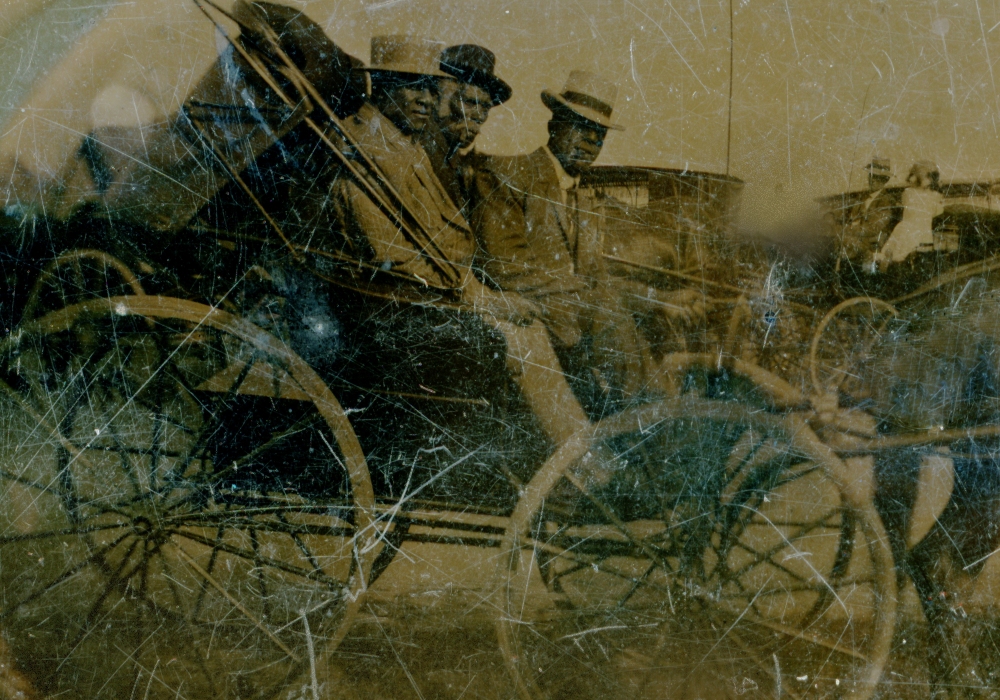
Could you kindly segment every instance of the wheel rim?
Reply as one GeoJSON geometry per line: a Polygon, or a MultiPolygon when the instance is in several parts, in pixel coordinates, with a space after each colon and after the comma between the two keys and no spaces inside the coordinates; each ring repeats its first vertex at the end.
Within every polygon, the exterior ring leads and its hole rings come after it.
{"type": "Polygon", "coordinates": [[[140,281],[127,265],[113,256],[100,250],[78,249],[60,255],[44,268],[35,281],[23,311],[24,320],[28,321],[44,315],[49,311],[64,308],[78,302],[95,298],[105,298],[119,293],[124,294],[144,295],[145,291],[140,281]]]}
{"type": "Polygon", "coordinates": [[[895,601],[893,573],[871,513],[841,489],[815,445],[788,439],[792,428],[779,418],[732,404],[700,400],[643,409],[600,426],[593,442],[543,469],[539,477],[550,482],[542,497],[533,498],[530,486],[513,519],[498,583],[503,611],[497,630],[522,698],[739,696],[866,697],[872,693],[888,652],[895,601]],[[526,570],[537,566],[553,604],[525,614],[526,570]],[[584,463],[602,450],[615,475],[607,481],[584,463]],[[658,474],[648,473],[648,447],[664,466],[658,474]],[[653,492],[663,499],[662,507],[640,502],[653,492]],[[633,465],[623,464],[623,455],[632,455],[633,465]]]}
{"type": "Polygon", "coordinates": [[[50,693],[70,690],[85,697],[117,697],[146,692],[149,697],[273,697],[312,669],[322,676],[323,662],[344,635],[358,607],[377,547],[371,486],[361,450],[336,399],[304,363],[272,336],[217,309],[179,300],[154,297],[121,297],[84,302],[28,323],[0,346],[0,400],[6,425],[0,501],[0,582],[3,591],[2,624],[18,663],[39,688],[50,693]]]}
{"type": "Polygon", "coordinates": [[[875,298],[855,297],[839,303],[824,316],[814,333],[810,348],[810,373],[814,391],[821,394],[843,394],[859,401],[872,379],[864,373],[870,359],[877,350],[889,325],[899,314],[896,308],[888,303],[875,298]]]}

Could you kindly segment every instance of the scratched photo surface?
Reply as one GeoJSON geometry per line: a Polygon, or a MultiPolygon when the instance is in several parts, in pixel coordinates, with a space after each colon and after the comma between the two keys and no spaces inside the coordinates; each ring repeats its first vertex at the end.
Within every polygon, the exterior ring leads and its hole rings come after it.
{"type": "Polygon", "coordinates": [[[565,700],[1000,698],[1000,65],[1000,1],[990,0],[4,0],[0,12],[0,699],[565,700]]]}

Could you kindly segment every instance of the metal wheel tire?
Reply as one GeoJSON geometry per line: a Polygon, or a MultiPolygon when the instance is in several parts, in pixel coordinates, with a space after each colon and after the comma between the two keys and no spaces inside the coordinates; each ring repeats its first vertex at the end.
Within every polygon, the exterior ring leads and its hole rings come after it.
{"type": "Polygon", "coordinates": [[[148,697],[270,698],[311,686],[320,691],[329,654],[337,647],[358,609],[376,548],[373,492],[364,456],[341,406],[318,376],[284,344],[251,324],[217,309],[183,300],[150,296],[128,296],[86,301],[27,322],[0,343],[0,625],[18,667],[43,694],[93,698],[148,697]]]}
{"type": "Polygon", "coordinates": [[[884,531],[867,495],[858,489],[846,465],[797,416],[765,412],[736,403],[685,398],[670,404],[650,405],[603,421],[592,434],[563,445],[526,488],[513,516],[498,571],[499,639],[522,700],[613,698],[641,699],[719,697],[867,698],[873,694],[890,650],[895,618],[895,574],[884,531]],[[548,595],[540,595],[539,577],[548,595]]]}

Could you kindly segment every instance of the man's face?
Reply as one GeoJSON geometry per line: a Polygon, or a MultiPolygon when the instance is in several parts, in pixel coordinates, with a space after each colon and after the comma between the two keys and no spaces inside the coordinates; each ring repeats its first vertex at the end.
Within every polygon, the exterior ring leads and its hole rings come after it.
{"type": "Polygon", "coordinates": [[[481,87],[468,83],[464,83],[449,79],[441,79],[440,84],[440,101],[437,117],[438,121],[449,147],[456,150],[470,146],[478,136],[493,104],[489,93],[481,87]]]}
{"type": "Polygon", "coordinates": [[[607,129],[594,124],[575,121],[560,121],[550,128],[549,148],[568,174],[575,177],[592,164],[601,152],[607,129]]]}
{"type": "Polygon", "coordinates": [[[384,115],[406,135],[418,134],[423,131],[433,116],[437,107],[438,99],[436,83],[428,79],[415,81],[395,83],[373,95],[376,105],[384,115]]]}

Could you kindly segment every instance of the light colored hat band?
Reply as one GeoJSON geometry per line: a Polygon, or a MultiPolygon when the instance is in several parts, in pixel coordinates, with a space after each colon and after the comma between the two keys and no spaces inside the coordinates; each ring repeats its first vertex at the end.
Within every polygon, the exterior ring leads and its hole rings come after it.
{"type": "Polygon", "coordinates": [[[589,96],[584,96],[587,105],[568,100],[565,95],[572,95],[571,91],[567,91],[562,94],[556,94],[544,89],[541,95],[543,103],[555,114],[559,110],[563,110],[586,122],[590,122],[606,129],[623,131],[623,127],[612,122],[609,117],[610,113],[607,103],[589,96]],[[600,108],[596,109],[588,105],[595,103],[600,108]]]}
{"type": "Polygon", "coordinates": [[[615,85],[595,74],[581,70],[574,70],[570,73],[562,90],[558,93],[548,90],[543,90],[541,95],[543,103],[554,112],[562,108],[575,114],[587,122],[591,122],[605,129],[622,130],[621,126],[612,122],[611,117],[618,90],[615,85]]]}
{"type": "Polygon", "coordinates": [[[610,117],[613,110],[612,106],[598,99],[586,94],[570,91],[566,91],[560,95],[568,102],[582,106],[593,110],[606,117],[610,117]]]}

